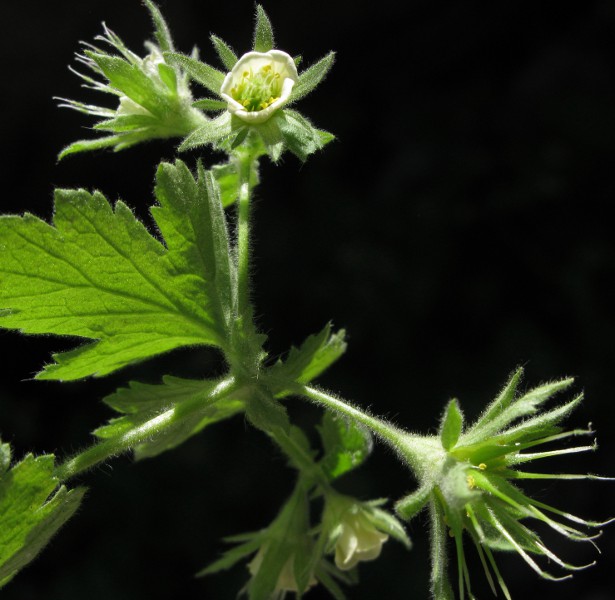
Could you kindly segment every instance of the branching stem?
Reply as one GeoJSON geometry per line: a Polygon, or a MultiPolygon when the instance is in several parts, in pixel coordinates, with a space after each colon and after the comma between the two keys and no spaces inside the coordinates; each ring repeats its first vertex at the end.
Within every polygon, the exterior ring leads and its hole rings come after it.
{"type": "Polygon", "coordinates": [[[150,439],[157,434],[162,433],[170,427],[175,420],[185,419],[187,415],[206,409],[213,403],[239,391],[239,385],[232,376],[221,381],[206,399],[200,397],[182,404],[181,416],[177,411],[176,406],[156,416],[137,427],[133,428],[125,434],[108,439],[94,445],[59,465],[56,469],[54,475],[63,482],[91,468],[97,464],[111,457],[121,454],[150,439]]]}

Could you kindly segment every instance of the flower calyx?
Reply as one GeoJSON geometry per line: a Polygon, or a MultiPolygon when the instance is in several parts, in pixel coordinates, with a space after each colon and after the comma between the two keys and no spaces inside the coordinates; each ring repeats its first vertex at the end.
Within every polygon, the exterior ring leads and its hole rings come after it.
{"type": "Polygon", "coordinates": [[[410,541],[403,527],[393,515],[379,507],[385,501],[361,502],[354,498],[331,491],[326,493],[323,527],[324,534],[327,539],[327,551],[334,553],[334,560],[336,567],[342,571],[349,571],[362,562],[374,560],[380,556],[383,545],[392,536],[410,549],[410,541]]]}
{"type": "Polygon", "coordinates": [[[314,127],[309,120],[288,106],[309,93],[323,80],[334,62],[334,53],[330,53],[302,73],[296,69],[300,59],[293,59],[288,53],[275,48],[275,41],[270,21],[261,6],[257,6],[253,49],[239,58],[229,45],[214,35],[210,38],[226,70],[226,74],[195,58],[172,52],[165,53],[165,59],[182,69],[195,81],[207,89],[214,97],[194,101],[194,108],[221,113],[189,135],[180,146],[180,151],[206,145],[231,153],[249,137],[256,139],[273,161],[277,162],[286,149],[303,161],[311,154],[322,148],[335,137],[331,134],[314,127]]]}
{"type": "MultiPolygon", "coordinates": [[[[463,599],[465,590],[472,597],[469,572],[465,562],[463,538],[466,534],[474,544],[494,594],[498,585],[507,599],[510,595],[497,567],[493,553],[497,550],[515,551],[535,571],[545,579],[558,580],[570,577],[571,572],[591,565],[577,566],[566,563],[551,551],[532,528],[530,521],[539,521],[570,540],[592,542],[598,534],[590,532],[606,524],[582,519],[530,497],[516,485],[523,479],[608,479],[590,475],[525,472],[518,467],[532,461],[595,449],[595,444],[552,449],[550,444],[573,437],[593,434],[590,430],[564,430],[559,423],[583,400],[581,395],[553,409],[545,410],[541,406],[556,393],[569,387],[573,380],[567,379],[545,384],[517,397],[516,393],[522,373],[521,368],[511,376],[507,385],[472,426],[465,428],[463,416],[456,400],[450,401],[442,420],[439,435],[428,439],[409,436],[398,448],[419,479],[419,489],[397,503],[396,510],[402,519],[409,520],[428,505],[432,521],[432,553],[443,553],[448,535],[454,539],[457,553],[459,595],[463,599]],[[542,568],[536,559],[541,556],[561,567],[565,573],[561,576],[553,575],[542,568]],[[545,451],[534,451],[542,445],[549,446],[545,451]]],[[[432,578],[433,593],[450,588],[446,574],[441,570],[432,578]]]]}
{"type": "Polygon", "coordinates": [[[87,75],[71,68],[85,83],[83,87],[110,94],[119,99],[116,108],[108,108],[59,97],[60,105],[101,119],[93,128],[108,135],[102,137],[74,142],[60,153],[60,159],[72,154],[110,147],[117,151],[145,141],[186,136],[209,120],[202,112],[192,106],[193,100],[186,76],[179,67],[169,64],[162,53],[173,50],[173,42],[160,11],[150,0],[146,0],[156,28],[157,44],[146,42],[147,55],[142,58],[127,48],[121,39],[103,24],[104,34],[94,38],[112,49],[111,53],[103,48],[85,42],[83,52],[76,55],[76,60],[87,68],[93,74],[87,75]]]}

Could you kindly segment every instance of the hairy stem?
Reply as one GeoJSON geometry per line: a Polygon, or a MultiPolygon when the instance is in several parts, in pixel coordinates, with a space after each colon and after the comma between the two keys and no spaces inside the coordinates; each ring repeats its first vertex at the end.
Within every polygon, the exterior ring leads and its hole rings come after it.
{"type": "Polygon", "coordinates": [[[239,391],[239,386],[232,376],[221,381],[207,398],[199,398],[184,402],[181,406],[181,415],[177,415],[177,406],[169,409],[122,435],[102,441],[71,458],[56,467],[54,475],[61,481],[65,481],[91,468],[97,464],[109,458],[123,453],[167,430],[173,422],[208,408],[213,403],[239,391]]]}
{"type": "Polygon", "coordinates": [[[254,163],[257,159],[254,154],[246,152],[239,155],[238,162],[240,185],[237,219],[237,304],[237,313],[240,318],[246,319],[251,318],[249,277],[250,266],[249,261],[250,247],[249,249],[250,239],[249,231],[250,223],[250,210],[252,186],[252,174],[254,163]]]}
{"type": "Polygon", "coordinates": [[[297,388],[296,392],[316,403],[340,413],[365,426],[386,442],[396,448],[400,445],[400,441],[405,434],[390,424],[382,420],[372,416],[352,405],[330,394],[310,386],[304,385],[297,388]]]}

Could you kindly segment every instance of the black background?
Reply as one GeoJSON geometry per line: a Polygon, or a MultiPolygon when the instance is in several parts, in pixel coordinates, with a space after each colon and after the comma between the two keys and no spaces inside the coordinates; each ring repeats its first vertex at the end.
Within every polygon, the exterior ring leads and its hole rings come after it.
{"type": "MultiPolygon", "coordinates": [[[[279,47],[312,63],[331,49],[339,51],[336,66],[327,81],[298,107],[319,126],[335,133],[339,140],[303,166],[289,156],[279,168],[264,163],[255,212],[254,302],[275,356],[331,320],[349,331],[349,351],[323,379],[323,384],[413,430],[433,433],[446,400],[458,396],[470,420],[496,392],[515,366],[526,365],[528,385],[573,374],[588,398],[570,422],[580,427],[592,420],[602,443],[597,455],[572,461],[567,469],[615,474],[615,421],[612,390],[614,321],[610,285],[615,265],[611,212],[615,140],[615,4],[607,0],[579,2],[573,8],[550,2],[395,2],[388,0],[368,5],[315,1],[265,4],[276,28],[279,47]]],[[[2,592],[8,600],[233,598],[247,576],[243,566],[217,578],[194,580],[192,574],[217,556],[223,535],[257,529],[269,522],[292,487],[292,474],[275,448],[240,418],[219,425],[160,458],[136,464],[123,457],[79,479],[92,488],[82,509],[39,559],[2,592]]],[[[3,0],[1,121],[4,156],[1,167],[2,211],[51,217],[51,196],[54,186],[98,188],[114,199],[121,197],[147,222],[156,162],[174,157],[174,143],[153,143],[124,152],[76,156],[56,165],[56,152],[75,139],[89,136],[87,117],[56,108],[52,95],[97,101],[66,68],[80,40],[92,40],[104,19],[136,52],[151,34],[147,13],[136,0],[21,2],[3,0]]],[[[63,457],[90,442],[89,432],[111,415],[99,400],[127,380],[157,381],[164,372],[198,377],[221,371],[220,358],[208,351],[177,352],[101,380],[62,384],[29,381],[53,351],[71,348],[76,340],[22,337],[8,331],[0,334],[0,432],[17,454],[54,452],[63,457]]],[[[161,1],[181,52],[199,44],[205,61],[216,61],[207,36],[214,31],[241,53],[249,49],[254,5],[248,2],[161,1]]],[[[428,597],[428,559],[424,518],[408,526],[416,545],[411,554],[390,542],[377,562],[361,567],[361,586],[348,591],[351,599],[428,597]]],[[[542,582],[517,556],[499,558],[514,597],[555,594],[561,599],[607,600],[615,598],[610,570],[615,560],[615,534],[606,531],[599,565],[564,584],[542,582]]],[[[415,485],[390,453],[379,445],[365,468],[343,481],[342,488],[363,498],[399,497],[415,485]]],[[[607,483],[542,483],[533,488],[542,498],[586,517],[604,518],[613,514],[613,488],[607,483]]],[[[553,540],[547,531],[544,538],[572,563],[593,560],[595,552],[586,546],[553,540]]],[[[291,400],[293,417],[309,425],[318,419],[318,411],[291,400]]],[[[489,598],[478,564],[473,567],[477,595],[489,598]]]]}

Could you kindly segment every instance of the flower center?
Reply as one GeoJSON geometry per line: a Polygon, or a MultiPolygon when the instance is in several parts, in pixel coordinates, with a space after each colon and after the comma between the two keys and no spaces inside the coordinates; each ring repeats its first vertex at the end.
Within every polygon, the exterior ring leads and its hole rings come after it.
{"type": "Polygon", "coordinates": [[[242,73],[241,78],[230,91],[231,97],[238,102],[249,112],[259,111],[264,109],[271,105],[274,101],[280,98],[282,89],[282,79],[279,72],[276,72],[271,65],[265,65],[255,72],[251,69],[247,70],[242,73]]]}

